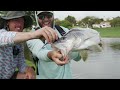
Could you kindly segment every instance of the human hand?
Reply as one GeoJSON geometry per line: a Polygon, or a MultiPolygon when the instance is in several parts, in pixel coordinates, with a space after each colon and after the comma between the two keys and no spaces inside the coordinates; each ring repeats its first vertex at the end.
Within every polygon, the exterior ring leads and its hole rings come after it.
{"type": "Polygon", "coordinates": [[[64,65],[68,63],[69,61],[69,60],[68,56],[64,57],[62,55],[60,52],[61,51],[52,51],[48,52],[48,57],[52,60],[58,65],[64,65]]]}
{"type": "Polygon", "coordinates": [[[48,43],[51,43],[58,39],[58,36],[55,30],[50,27],[44,26],[46,27],[41,28],[41,30],[38,30],[36,31],[39,36],[40,39],[44,39],[43,38],[47,40],[48,43]]]}
{"type": "Polygon", "coordinates": [[[24,73],[22,73],[18,72],[16,79],[25,79],[26,78],[26,74],[24,73]]]}
{"type": "Polygon", "coordinates": [[[33,68],[31,67],[27,67],[25,74],[25,79],[36,79],[36,74],[33,68]]]}

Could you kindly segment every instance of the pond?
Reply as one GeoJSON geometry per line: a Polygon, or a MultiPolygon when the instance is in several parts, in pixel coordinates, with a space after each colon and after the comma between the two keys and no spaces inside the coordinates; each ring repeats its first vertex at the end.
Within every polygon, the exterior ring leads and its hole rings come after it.
{"type": "Polygon", "coordinates": [[[102,38],[102,39],[104,43],[104,50],[102,52],[94,53],[89,54],[88,60],[85,62],[82,60],[81,60],[78,62],[72,61],[71,66],[72,66],[73,78],[76,79],[120,79],[120,38],[102,38]],[[119,45],[116,45],[117,44],[119,45]]]}

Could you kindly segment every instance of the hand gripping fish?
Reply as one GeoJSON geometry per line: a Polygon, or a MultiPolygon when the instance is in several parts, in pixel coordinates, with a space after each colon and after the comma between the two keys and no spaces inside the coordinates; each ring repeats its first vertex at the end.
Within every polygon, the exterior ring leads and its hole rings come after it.
{"type": "Polygon", "coordinates": [[[80,52],[80,55],[83,60],[86,61],[86,60],[88,56],[88,51],[97,52],[101,52],[103,48],[102,46],[102,42],[99,32],[97,32],[97,31],[93,29],[83,28],[74,28],[72,29],[62,37],[53,43],[52,43],[51,47],[52,45],[53,49],[60,51],[62,53],[63,57],[67,55],[69,55],[70,52],[80,52]]]}

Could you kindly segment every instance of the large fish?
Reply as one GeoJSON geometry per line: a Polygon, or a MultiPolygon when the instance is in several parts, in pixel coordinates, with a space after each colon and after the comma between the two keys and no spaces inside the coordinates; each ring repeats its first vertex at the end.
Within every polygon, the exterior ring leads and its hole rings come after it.
{"type": "Polygon", "coordinates": [[[88,56],[88,51],[95,52],[101,52],[102,50],[102,45],[101,38],[99,32],[97,32],[97,31],[93,29],[83,28],[74,28],[72,29],[62,37],[53,43],[52,46],[54,49],[60,51],[62,53],[63,57],[67,55],[69,55],[70,52],[80,52],[80,55],[83,60],[86,61],[88,56]]]}

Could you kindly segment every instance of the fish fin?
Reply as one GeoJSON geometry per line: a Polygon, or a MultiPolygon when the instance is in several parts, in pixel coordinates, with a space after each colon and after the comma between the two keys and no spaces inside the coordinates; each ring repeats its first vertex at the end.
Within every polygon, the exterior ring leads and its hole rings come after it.
{"type": "Polygon", "coordinates": [[[87,50],[82,50],[81,52],[80,50],[80,55],[84,62],[86,61],[88,57],[88,53],[87,50]]]}

